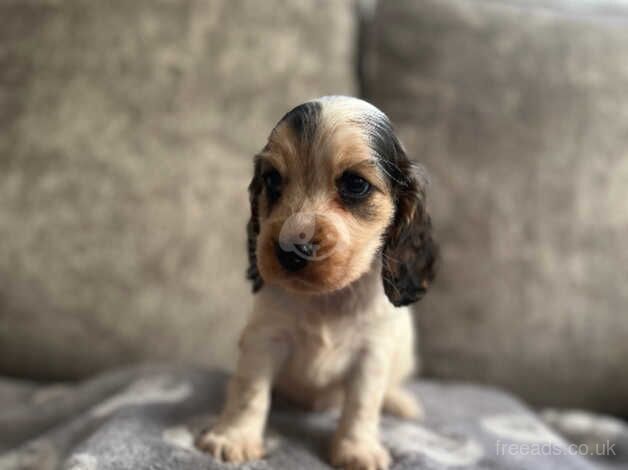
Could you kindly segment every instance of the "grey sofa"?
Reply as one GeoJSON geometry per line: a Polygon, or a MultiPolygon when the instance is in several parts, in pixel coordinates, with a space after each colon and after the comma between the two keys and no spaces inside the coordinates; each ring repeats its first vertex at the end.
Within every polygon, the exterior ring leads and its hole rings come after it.
{"type": "Polygon", "coordinates": [[[251,172],[251,159],[278,118],[291,106],[323,94],[361,94],[392,117],[408,149],[431,173],[430,203],[443,254],[442,268],[433,290],[416,308],[424,376],[439,379],[458,379],[497,385],[536,406],[580,407],[628,416],[628,290],[628,209],[628,93],[628,10],[621,1],[495,0],[303,1],[147,1],[97,3],[3,0],[0,9],[0,373],[34,379],[75,379],[130,362],[163,360],[230,368],[237,338],[252,297],[245,281],[244,227],[248,210],[246,188],[251,172]]]}
{"type": "MultiPolygon", "coordinates": [[[[216,468],[214,463],[185,444],[203,414],[217,412],[223,376],[179,366],[117,370],[71,386],[41,386],[29,381],[78,379],[133,362],[163,361],[229,369],[252,296],[245,282],[245,227],[251,159],[278,118],[293,105],[324,94],[359,94],[389,113],[409,151],[432,175],[429,199],[444,259],[434,290],[416,307],[423,375],[433,380],[453,379],[496,385],[504,390],[423,381],[412,386],[426,401],[429,418],[422,424],[385,420],[383,432],[400,468],[590,468],[595,464],[575,455],[539,459],[495,453],[495,439],[517,444],[547,442],[549,430],[508,391],[535,406],[579,407],[628,416],[628,290],[628,154],[628,68],[628,9],[618,1],[504,0],[288,1],[268,0],[66,2],[2,0],[0,8],[0,373],[28,380],[0,379],[0,469],[216,468]],[[191,384],[182,402],[127,399],[144,383],[149,397],[164,396],[162,379],[191,384]],[[101,416],[94,412],[113,403],[124,404],[101,416]]],[[[326,468],[323,447],[334,417],[309,418],[278,410],[271,419],[272,434],[280,444],[258,468],[326,468]]],[[[620,445],[628,434],[622,424],[592,420],[586,430],[603,429],[620,445]]],[[[626,448],[607,462],[616,469],[626,464],[626,448]]]]}

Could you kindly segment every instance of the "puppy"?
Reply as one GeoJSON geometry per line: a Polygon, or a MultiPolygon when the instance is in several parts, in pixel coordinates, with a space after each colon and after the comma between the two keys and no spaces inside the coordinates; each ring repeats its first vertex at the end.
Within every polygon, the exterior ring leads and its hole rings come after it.
{"type": "Polygon", "coordinates": [[[391,459],[379,441],[378,432],[380,409],[408,418],[420,416],[421,407],[401,386],[414,370],[413,326],[408,305],[420,299],[434,278],[438,248],[431,235],[431,222],[425,206],[426,177],[422,169],[410,162],[386,115],[365,101],[350,97],[332,96],[309,101],[288,112],[273,129],[263,150],[254,158],[254,175],[249,187],[251,215],[248,225],[249,277],[256,293],[252,315],[242,334],[237,369],[229,385],[226,405],[215,427],[198,437],[196,445],[220,460],[237,463],[263,457],[263,433],[269,409],[272,387],[296,402],[315,409],[342,403],[342,413],[331,447],[331,464],[348,469],[387,469],[391,459]]]}

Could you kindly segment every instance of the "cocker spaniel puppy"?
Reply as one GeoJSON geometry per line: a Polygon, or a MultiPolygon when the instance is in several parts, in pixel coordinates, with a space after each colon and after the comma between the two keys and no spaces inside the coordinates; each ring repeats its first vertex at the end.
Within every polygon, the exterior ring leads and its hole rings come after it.
{"type": "Polygon", "coordinates": [[[215,427],[199,436],[196,444],[220,460],[236,463],[263,457],[263,434],[273,387],[292,400],[315,409],[342,403],[342,414],[332,443],[331,460],[334,465],[348,469],[386,469],[390,462],[389,455],[377,438],[380,409],[404,417],[417,417],[422,410],[401,385],[414,371],[413,325],[407,305],[420,300],[434,277],[437,247],[431,236],[431,222],[425,206],[426,177],[422,169],[409,160],[386,115],[369,103],[355,98],[332,96],[306,102],[287,113],[272,131],[265,147],[254,159],[254,176],[249,186],[251,215],[248,227],[250,268],[247,273],[256,294],[252,315],[241,336],[239,361],[228,391],[227,403],[215,427]]]}

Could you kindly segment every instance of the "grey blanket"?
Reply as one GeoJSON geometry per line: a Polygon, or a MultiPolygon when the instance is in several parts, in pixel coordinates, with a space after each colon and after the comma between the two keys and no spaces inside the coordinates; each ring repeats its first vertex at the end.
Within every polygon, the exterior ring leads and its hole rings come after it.
{"type": "MultiPolygon", "coordinates": [[[[223,402],[226,376],[222,373],[175,366],[152,366],[114,371],[76,385],[41,386],[8,380],[0,380],[0,470],[16,469],[113,470],[207,470],[235,468],[231,465],[219,464],[193,447],[194,435],[214,420],[223,402]]],[[[426,408],[426,419],[422,422],[404,421],[386,416],[381,426],[382,438],[394,457],[394,469],[555,469],[585,470],[598,468],[594,461],[581,457],[568,447],[568,443],[549,429],[526,407],[508,395],[492,389],[475,386],[421,381],[410,386],[420,396],[426,408]]],[[[306,413],[275,400],[265,441],[268,454],[265,459],[242,466],[249,469],[329,469],[326,459],[328,442],[337,418],[336,413],[306,413]]]]}

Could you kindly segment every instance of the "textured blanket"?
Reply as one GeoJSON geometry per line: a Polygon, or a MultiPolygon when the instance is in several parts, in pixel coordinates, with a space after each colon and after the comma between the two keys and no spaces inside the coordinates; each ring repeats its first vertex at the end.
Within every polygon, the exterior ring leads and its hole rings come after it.
{"type": "MultiPolygon", "coordinates": [[[[232,465],[221,464],[193,448],[193,437],[214,420],[223,401],[226,377],[222,373],[175,366],[152,366],[114,371],[75,385],[42,386],[0,379],[0,469],[73,470],[206,470],[236,468],[232,465]]],[[[381,425],[382,438],[393,455],[395,469],[478,469],[585,470],[598,468],[596,462],[582,457],[564,440],[544,425],[531,411],[510,396],[492,389],[473,386],[419,381],[410,388],[421,397],[426,409],[426,419],[422,422],[403,421],[386,416],[381,425]]],[[[266,436],[267,458],[241,467],[248,469],[329,469],[326,458],[329,439],[338,413],[307,413],[280,403],[274,403],[266,436]]]]}

